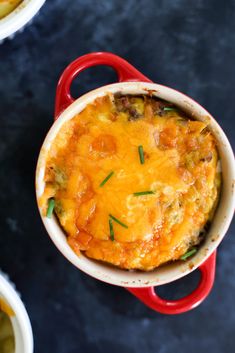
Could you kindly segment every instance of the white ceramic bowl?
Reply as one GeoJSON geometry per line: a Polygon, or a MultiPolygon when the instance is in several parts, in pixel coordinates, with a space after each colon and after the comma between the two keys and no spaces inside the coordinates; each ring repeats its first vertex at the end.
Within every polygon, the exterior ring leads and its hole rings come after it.
{"type": "Polygon", "coordinates": [[[232,219],[235,206],[235,193],[234,189],[235,173],[234,156],[229,142],[220,126],[205,109],[193,100],[185,95],[173,89],[158,84],[141,82],[123,82],[101,87],[86,94],[75,101],[66,109],[62,113],[52,126],[43,144],[39,157],[36,174],[36,189],[37,199],[41,196],[44,190],[44,177],[47,153],[55,137],[64,123],[80,112],[90,103],[95,99],[108,93],[135,94],[146,94],[149,90],[155,96],[173,103],[196,119],[203,121],[209,122],[209,127],[217,140],[222,167],[222,173],[223,181],[221,198],[218,207],[208,234],[205,241],[195,256],[189,261],[172,263],[158,268],[150,272],[130,271],[126,271],[103,264],[88,258],[83,255],[77,256],[67,243],[65,234],[59,225],[55,216],[50,219],[43,216],[41,208],[40,212],[43,222],[51,238],[57,247],[66,258],[78,268],[88,274],[98,279],[108,283],[125,287],[147,287],[164,284],[173,281],[182,277],[201,265],[215,250],[225,235],[229,225],[232,219]]]}
{"type": "Polygon", "coordinates": [[[17,31],[22,30],[27,23],[29,23],[42,6],[44,4],[45,0],[24,0],[17,8],[8,15],[2,19],[0,19],[0,41],[8,37],[12,38],[17,31]]]}
{"type": "Polygon", "coordinates": [[[19,296],[15,290],[13,286],[9,281],[7,277],[0,272],[0,298],[2,299],[11,307],[15,314],[15,316],[11,317],[11,320],[14,332],[15,340],[15,353],[33,353],[33,339],[32,330],[28,315],[24,306],[19,296]]]}

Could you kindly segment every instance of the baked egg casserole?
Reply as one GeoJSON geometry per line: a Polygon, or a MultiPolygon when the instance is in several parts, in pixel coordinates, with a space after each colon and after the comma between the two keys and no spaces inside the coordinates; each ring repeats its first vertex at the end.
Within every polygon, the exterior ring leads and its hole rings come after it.
{"type": "Polygon", "coordinates": [[[0,298],[0,353],[14,353],[15,351],[15,341],[13,329],[10,317],[14,316],[14,313],[7,303],[0,298]]]}
{"type": "Polygon", "coordinates": [[[44,179],[45,185],[44,191],[39,200],[39,205],[44,216],[50,217],[54,214],[66,234],[68,243],[78,256],[82,253],[88,257],[123,269],[148,271],[170,261],[185,260],[196,253],[199,244],[203,241],[216,208],[220,192],[221,176],[216,140],[205,122],[194,120],[172,104],[149,95],[136,95],[107,94],[86,106],[84,110],[68,121],[64,123],[47,153],[44,179]]]}
{"type": "Polygon", "coordinates": [[[0,0],[0,19],[6,16],[12,12],[23,0],[0,0]]]}

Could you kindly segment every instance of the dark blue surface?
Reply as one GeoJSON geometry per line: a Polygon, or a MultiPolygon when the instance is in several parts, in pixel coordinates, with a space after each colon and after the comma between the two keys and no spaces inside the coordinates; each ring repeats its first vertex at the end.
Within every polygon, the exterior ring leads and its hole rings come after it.
{"type": "MultiPolygon", "coordinates": [[[[221,1],[156,0],[142,1],[48,0],[30,27],[10,41],[0,46],[0,183],[1,187],[0,200],[0,265],[16,284],[27,307],[33,326],[36,353],[140,353],[147,352],[170,353],[175,352],[186,353],[231,353],[235,351],[235,303],[235,259],[234,222],[219,250],[215,287],[208,299],[197,309],[186,314],[172,317],[160,315],[149,310],[123,289],[101,283],[78,271],[61,256],[48,237],[40,221],[35,202],[34,189],[34,170],[40,146],[53,118],[55,88],[60,74],[70,61],[85,53],[98,50],[111,51],[124,57],[154,81],[177,88],[196,99],[212,113],[222,126],[234,147],[235,137],[234,98],[235,76],[235,2],[231,0],[221,1]]],[[[115,76],[110,69],[90,69],[78,79],[72,90],[78,94],[114,80],[115,76]]],[[[169,298],[177,298],[195,287],[198,277],[197,272],[177,282],[160,288],[160,293],[169,298]]]]}

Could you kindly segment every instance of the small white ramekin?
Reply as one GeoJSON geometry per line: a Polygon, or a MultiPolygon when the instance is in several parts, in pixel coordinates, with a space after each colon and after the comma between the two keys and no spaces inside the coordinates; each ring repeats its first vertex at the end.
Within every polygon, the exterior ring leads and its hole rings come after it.
{"type": "Polygon", "coordinates": [[[18,293],[16,291],[13,286],[9,281],[6,275],[0,272],[0,298],[4,300],[12,309],[16,316],[11,317],[11,320],[14,332],[15,342],[15,353],[33,353],[33,337],[32,330],[29,318],[24,305],[21,300],[18,293]]]}
{"type": "Polygon", "coordinates": [[[29,23],[42,6],[44,4],[45,0],[24,0],[17,8],[8,15],[2,19],[0,19],[0,42],[7,37],[12,38],[17,31],[22,30],[27,23],[29,23]]]}

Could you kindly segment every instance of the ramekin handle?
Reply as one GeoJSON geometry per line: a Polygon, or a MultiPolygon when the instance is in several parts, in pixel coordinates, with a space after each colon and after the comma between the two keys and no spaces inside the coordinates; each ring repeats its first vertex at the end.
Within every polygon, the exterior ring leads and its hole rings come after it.
{"type": "Polygon", "coordinates": [[[55,108],[55,119],[74,101],[74,99],[71,94],[71,85],[73,81],[81,72],[90,67],[99,65],[103,65],[112,67],[116,71],[118,78],[119,82],[135,81],[148,82],[152,82],[140,72],[125,60],[118,56],[111,53],[105,52],[96,52],[94,53],[87,54],[78,58],[71,63],[67,67],[62,74],[60,78],[57,86],[55,108]]]}
{"type": "Polygon", "coordinates": [[[187,296],[177,300],[172,301],[163,299],[156,294],[154,287],[140,288],[125,288],[134,295],[147,306],[152,309],[160,313],[165,314],[178,314],[186,312],[196,307],[203,302],[209,294],[212,288],[214,283],[216,263],[216,250],[199,268],[201,274],[201,278],[197,288],[193,292],[187,296]]]}

